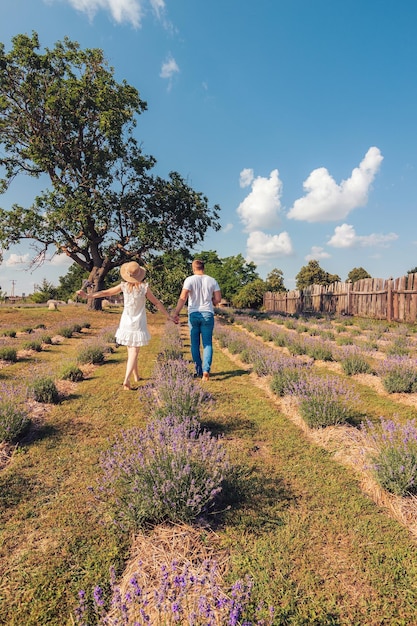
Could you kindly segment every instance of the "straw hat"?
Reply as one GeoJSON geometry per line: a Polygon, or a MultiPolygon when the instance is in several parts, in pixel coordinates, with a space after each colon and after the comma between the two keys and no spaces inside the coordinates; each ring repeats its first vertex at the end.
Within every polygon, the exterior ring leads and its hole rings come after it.
{"type": "Polygon", "coordinates": [[[122,265],[120,271],[121,276],[126,282],[131,283],[138,283],[142,282],[145,276],[146,270],[142,267],[135,261],[131,261],[122,265]]]}

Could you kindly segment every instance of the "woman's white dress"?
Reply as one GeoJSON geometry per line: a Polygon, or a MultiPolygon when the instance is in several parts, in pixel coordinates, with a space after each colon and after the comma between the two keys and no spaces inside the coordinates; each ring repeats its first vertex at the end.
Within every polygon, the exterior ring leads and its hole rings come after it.
{"type": "Polygon", "coordinates": [[[144,346],[148,344],[151,337],[147,325],[146,310],[145,306],[146,302],[146,294],[148,287],[148,283],[140,283],[129,290],[128,283],[122,281],[121,288],[124,299],[124,309],[115,336],[116,342],[120,345],[135,347],[144,346]]]}

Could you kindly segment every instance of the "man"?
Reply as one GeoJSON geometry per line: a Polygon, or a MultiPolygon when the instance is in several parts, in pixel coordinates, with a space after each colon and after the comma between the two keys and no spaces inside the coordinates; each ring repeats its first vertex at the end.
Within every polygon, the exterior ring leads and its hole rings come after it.
{"type": "Polygon", "coordinates": [[[192,264],[193,275],[186,278],[177,304],[173,314],[174,321],[179,322],[179,314],[188,299],[188,318],[189,322],[192,358],[195,365],[196,377],[202,377],[203,382],[209,380],[213,352],[212,343],[212,338],[214,326],[214,306],[221,303],[221,292],[217,281],[204,273],[204,261],[195,259],[192,264]],[[203,346],[203,361],[200,350],[200,338],[203,346]]]}

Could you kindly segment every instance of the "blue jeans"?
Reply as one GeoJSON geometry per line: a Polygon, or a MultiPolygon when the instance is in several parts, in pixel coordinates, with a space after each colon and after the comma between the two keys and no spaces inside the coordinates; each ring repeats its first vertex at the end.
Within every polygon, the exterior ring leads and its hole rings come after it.
{"type": "Polygon", "coordinates": [[[189,322],[191,346],[191,354],[194,362],[197,376],[201,376],[203,372],[210,372],[213,352],[212,343],[212,338],[214,326],[214,315],[209,312],[193,312],[189,314],[189,322]],[[200,338],[203,346],[203,362],[201,358],[200,342],[200,338]]]}

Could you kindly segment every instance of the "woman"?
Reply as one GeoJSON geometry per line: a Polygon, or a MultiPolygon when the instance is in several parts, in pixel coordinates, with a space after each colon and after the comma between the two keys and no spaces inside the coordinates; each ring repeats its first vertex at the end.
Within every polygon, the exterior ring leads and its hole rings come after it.
{"type": "Polygon", "coordinates": [[[175,322],[162,303],[156,297],[149,288],[148,283],[143,282],[146,270],[137,263],[133,261],[122,265],[120,269],[121,276],[124,281],[113,287],[90,294],[85,293],[82,289],[75,293],[84,298],[101,298],[115,295],[122,292],[124,297],[124,308],[115,337],[117,344],[127,346],[127,360],[126,371],[123,386],[123,390],[131,390],[130,379],[132,375],[135,382],[139,381],[138,365],[139,348],[148,344],[151,337],[148,330],[145,305],[147,299],[171,320],[175,322]]]}

